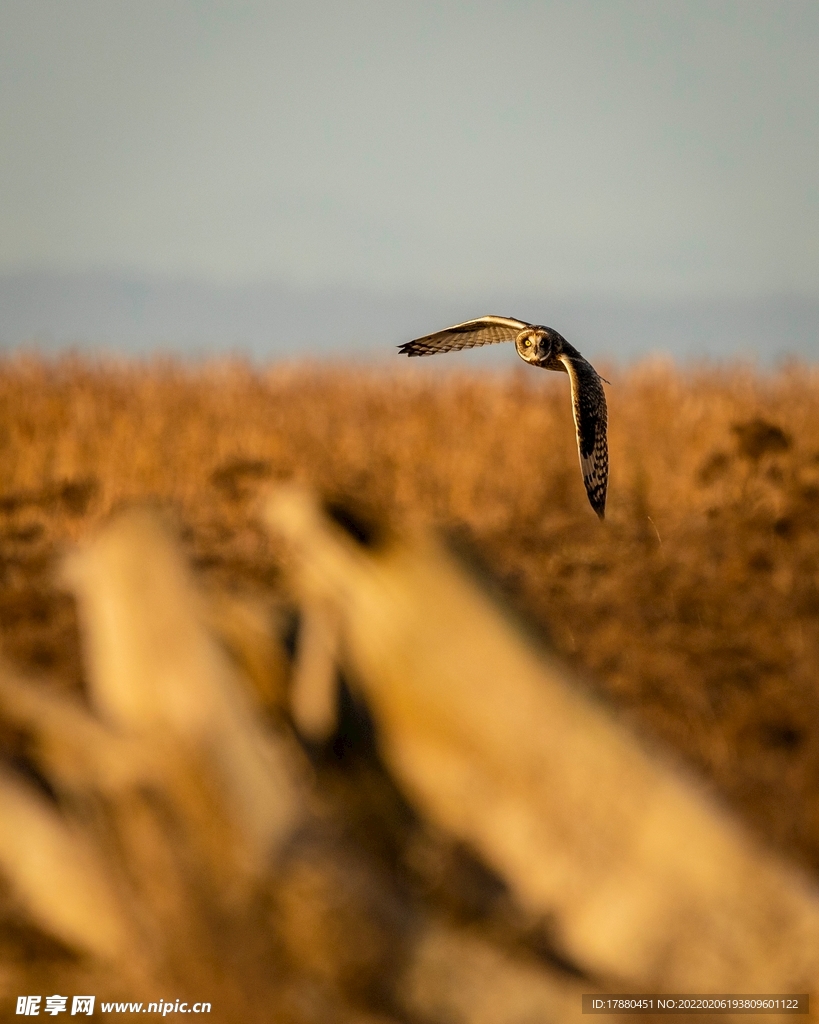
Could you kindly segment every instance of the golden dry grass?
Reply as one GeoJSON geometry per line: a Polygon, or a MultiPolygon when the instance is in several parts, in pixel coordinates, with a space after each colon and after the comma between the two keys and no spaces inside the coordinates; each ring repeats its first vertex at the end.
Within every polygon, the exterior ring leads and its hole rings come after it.
{"type": "Polygon", "coordinates": [[[612,473],[607,519],[601,526],[586,503],[578,467],[565,379],[524,369],[506,374],[443,375],[418,372],[296,366],[257,371],[233,362],[186,368],[170,363],[102,367],[69,359],[51,363],[16,356],[0,367],[0,619],[6,655],[28,670],[46,671],[69,688],[82,685],[72,600],[55,586],[52,566],[65,543],[87,533],[116,506],[149,496],[176,507],[195,566],[212,581],[240,589],[269,591],[278,581],[277,553],[256,520],[255,490],[270,477],[295,476],[330,494],[343,492],[392,517],[431,521],[465,536],[489,567],[512,602],[545,631],[552,645],[647,733],[660,737],[707,778],[763,837],[815,871],[819,868],[819,684],[819,371],[796,366],[768,376],[744,367],[685,373],[660,362],[608,374],[612,473]]]}

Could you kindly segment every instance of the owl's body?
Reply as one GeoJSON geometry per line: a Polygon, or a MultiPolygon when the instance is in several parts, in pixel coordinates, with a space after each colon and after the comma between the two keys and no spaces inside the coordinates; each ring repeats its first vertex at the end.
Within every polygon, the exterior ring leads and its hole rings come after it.
{"type": "Polygon", "coordinates": [[[608,476],[607,421],[607,406],[601,378],[590,364],[557,332],[545,326],[528,324],[512,318],[486,316],[459,324],[400,346],[400,351],[409,356],[422,356],[514,340],[518,355],[525,361],[540,368],[569,373],[579,456],[585,487],[591,506],[600,518],[604,517],[608,476]]]}

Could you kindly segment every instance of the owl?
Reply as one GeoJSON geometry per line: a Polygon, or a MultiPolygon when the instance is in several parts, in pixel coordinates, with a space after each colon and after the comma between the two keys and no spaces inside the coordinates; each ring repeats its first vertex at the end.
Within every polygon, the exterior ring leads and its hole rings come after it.
{"type": "Polygon", "coordinates": [[[588,361],[556,331],[548,327],[530,324],[511,318],[490,315],[461,323],[401,345],[399,351],[409,356],[424,356],[514,340],[518,355],[526,362],[541,368],[569,373],[581,471],[589,502],[600,519],[604,519],[608,477],[607,406],[601,378],[588,361]]]}

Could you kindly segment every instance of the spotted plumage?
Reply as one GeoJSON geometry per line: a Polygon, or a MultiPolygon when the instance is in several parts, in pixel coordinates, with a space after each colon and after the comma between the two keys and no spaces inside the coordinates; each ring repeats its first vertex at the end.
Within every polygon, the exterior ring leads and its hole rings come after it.
{"type": "Polygon", "coordinates": [[[581,469],[586,490],[592,508],[600,518],[604,517],[608,476],[607,407],[601,378],[590,364],[557,332],[545,326],[529,324],[512,318],[484,316],[408,342],[400,346],[400,351],[409,356],[423,356],[514,340],[519,357],[530,364],[544,368],[568,373],[570,378],[574,418],[581,469]]]}

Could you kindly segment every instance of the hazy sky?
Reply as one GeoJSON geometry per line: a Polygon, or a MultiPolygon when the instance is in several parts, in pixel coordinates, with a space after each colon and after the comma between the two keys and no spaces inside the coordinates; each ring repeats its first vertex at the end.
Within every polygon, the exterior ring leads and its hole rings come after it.
{"type": "Polygon", "coordinates": [[[566,0],[562,2],[219,2],[215,0],[2,0],[0,15],[0,272],[44,268],[68,271],[120,269],[234,282],[274,280],[311,287],[332,284],[444,293],[451,289],[510,288],[556,294],[605,293],[629,296],[819,294],[819,2],[795,0],[566,0]]]}

